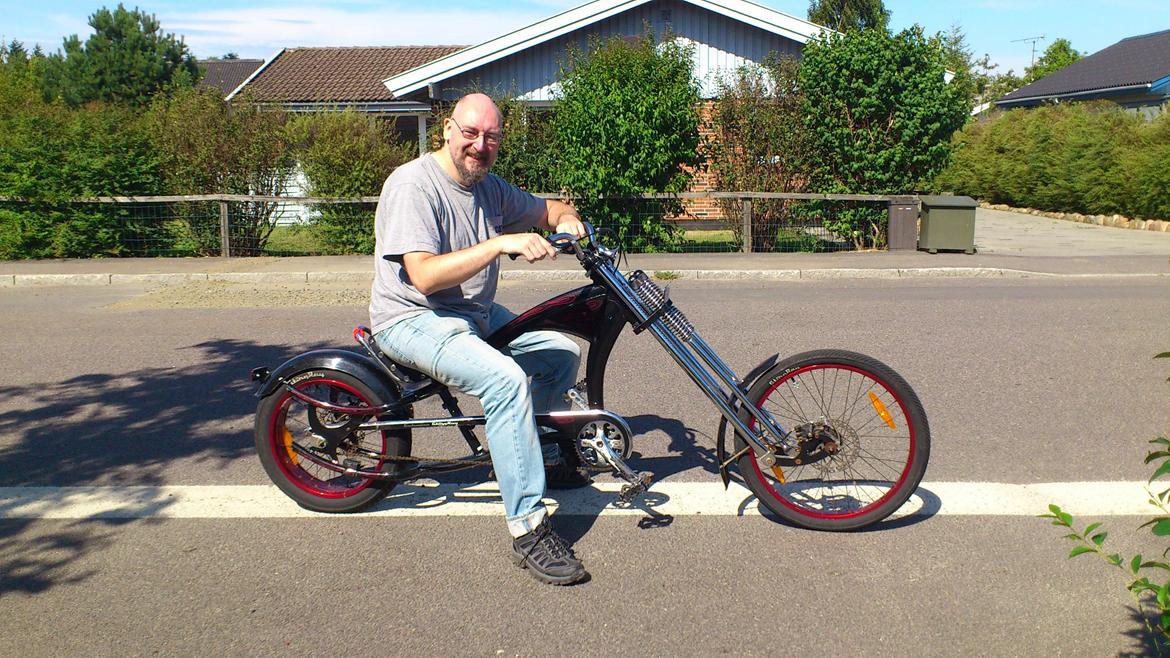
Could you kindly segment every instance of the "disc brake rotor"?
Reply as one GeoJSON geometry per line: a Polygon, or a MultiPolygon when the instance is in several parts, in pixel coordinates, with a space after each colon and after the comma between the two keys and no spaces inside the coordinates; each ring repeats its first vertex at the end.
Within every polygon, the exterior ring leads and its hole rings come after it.
{"type": "Polygon", "coordinates": [[[849,469],[858,457],[860,450],[860,439],[855,429],[843,421],[830,421],[826,427],[835,438],[836,448],[830,455],[811,464],[816,469],[824,475],[840,473],[849,469]]]}

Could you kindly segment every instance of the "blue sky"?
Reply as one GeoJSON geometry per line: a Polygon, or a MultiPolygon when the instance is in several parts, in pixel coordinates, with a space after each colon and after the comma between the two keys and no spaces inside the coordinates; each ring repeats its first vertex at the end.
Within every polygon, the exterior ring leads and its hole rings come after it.
{"type": "MultiPolygon", "coordinates": [[[[131,0],[124,4],[155,14],[165,31],[182,35],[192,52],[200,58],[234,52],[245,58],[267,58],[286,46],[319,46],[475,44],[578,5],[584,0],[448,0],[443,3],[396,0],[143,0],[139,4],[131,0]]],[[[1032,44],[1014,40],[1044,36],[1037,44],[1037,54],[1056,38],[1068,38],[1079,51],[1093,53],[1125,37],[1170,29],[1170,0],[1113,0],[1107,3],[1085,0],[884,0],[896,29],[919,23],[931,34],[960,24],[977,55],[988,53],[1003,71],[1014,69],[1019,74],[1030,61],[1032,44]]],[[[89,0],[0,0],[0,35],[6,42],[15,39],[55,52],[68,34],[89,35],[88,16],[101,6],[116,6],[117,1],[89,0]]],[[[804,19],[808,0],[755,0],[760,4],[804,19]]]]}

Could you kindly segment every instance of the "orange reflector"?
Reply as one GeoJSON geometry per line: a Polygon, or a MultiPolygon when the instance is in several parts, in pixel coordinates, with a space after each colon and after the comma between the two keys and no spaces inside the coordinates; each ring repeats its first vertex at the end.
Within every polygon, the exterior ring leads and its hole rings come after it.
{"type": "Polygon", "coordinates": [[[879,400],[877,395],[874,392],[870,391],[868,395],[872,405],[879,416],[891,429],[896,429],[896,425],[891,415],[884,404],[879,400]]]}
{"type": "Polygon", "coordinates": [[[780,466],[775,465],[770,468],[780,484],[784,484],[786,481],[784,475],[780,466]]]}
{"type": "Polygon", "coordinates": [[[283,441],[286,449],[294,465],[299,465],[299,457],[294,449],[292,448],[293,438],[287,428],[283,428],[283,441]]]}

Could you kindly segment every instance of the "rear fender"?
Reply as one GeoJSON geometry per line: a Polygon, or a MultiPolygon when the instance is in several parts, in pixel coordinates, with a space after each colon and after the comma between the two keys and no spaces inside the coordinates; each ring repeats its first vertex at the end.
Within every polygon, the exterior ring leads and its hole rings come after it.
{"type": "Polygon", "coordinates": [[[310,371],[337,371],[355,377],[371,388],[378,396],[378,404],[389,404],[398,399],[397,388],[384,371],[371,357],[351,351],[339,349],[323,349],[308,352],[292,358],[269,373],[260,368],[253,371],[253,378],[261,382],[254,396],[263,398],[271,394],[283,385],[297,383],[299,376],[310,371]]]}

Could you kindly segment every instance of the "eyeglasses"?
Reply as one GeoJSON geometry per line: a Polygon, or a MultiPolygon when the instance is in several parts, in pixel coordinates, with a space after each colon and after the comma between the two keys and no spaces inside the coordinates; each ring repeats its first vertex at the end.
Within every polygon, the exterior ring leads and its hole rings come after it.
{"type": "Polygon", "coordinates": [[[498,132],[483,132],[474,128],[464,128],[452,117],[448,117],[457,127],[464,138],[470,141],[477,141],[482,134],[486,144],[493,146],[499,145],[503,138],[503,134],[498,132]]]}

